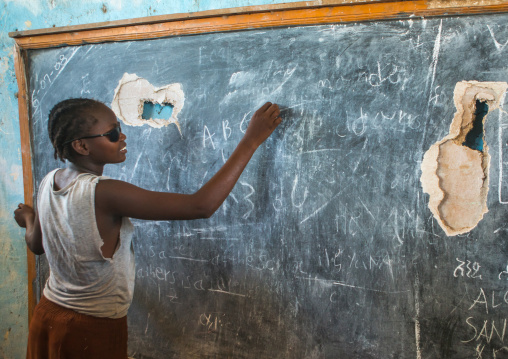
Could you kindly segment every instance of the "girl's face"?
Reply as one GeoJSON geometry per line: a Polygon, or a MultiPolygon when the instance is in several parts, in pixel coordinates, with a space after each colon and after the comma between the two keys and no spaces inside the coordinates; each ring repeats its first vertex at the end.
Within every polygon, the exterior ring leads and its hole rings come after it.
{"type": "MultiPolygon", "coordinates": [[[[125,161],[127,152],[126,145],[126,135],[120,132],[120,135],[118,141],[112,143],[109,136],[105,136],[83,139],[81,140],[86,142],[89,152],[90,159],[99,163],[99,164],[118,163],[125,161]]],[[[92,111],[94,117],[99,120],[90,128],[88,136],[97,135],[108,133],[120,125],[115,114],[111,109],[104,105],[100,104],[95,107],[92,111]]]]}

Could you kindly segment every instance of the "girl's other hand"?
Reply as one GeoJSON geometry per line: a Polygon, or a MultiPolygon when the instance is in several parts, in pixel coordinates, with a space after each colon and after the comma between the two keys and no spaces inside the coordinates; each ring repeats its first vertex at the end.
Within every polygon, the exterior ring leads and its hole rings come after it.
{"type": "Polygon", "coordinates": [[[29,206],[25,204],[20,203],[17,208],[14,212],[14,218],[19,226],[23,228],[27,228],[27,222],[33,222],[34,216],[35,216],[35,212],[32,207],[29,206]]]}
{"type": "Polygon", "coordinates": [[[267,102],[255,112],[249,124],[244,139],[252,141],[253,144],[256,148],[264,142],[281,122],[280,111],[278,105],[267,102]]]}

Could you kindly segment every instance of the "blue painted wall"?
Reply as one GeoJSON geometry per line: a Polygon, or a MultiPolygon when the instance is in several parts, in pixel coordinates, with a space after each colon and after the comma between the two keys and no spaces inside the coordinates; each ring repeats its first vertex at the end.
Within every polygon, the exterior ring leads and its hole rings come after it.
{"type": "Polygon", "coordinates": [[[19,202],[23,202],[23,191],[17,99],[17,85],[14,72],[13,55],[14,41],[8,37],[8,32],[52,27],[66,26],[166,14],[191,12],[243,6],[271,4],[292,1],[262,0],[184,0],[172,1],[150,0],[92,0],[84,1],[62,0],[0,0],[0,110],[0,298],[0,358],[15,359],[24,357],[28,332],[26,249],[24,241],[24,230],[20,230],[13,219],[12,212],[19,202]]]}

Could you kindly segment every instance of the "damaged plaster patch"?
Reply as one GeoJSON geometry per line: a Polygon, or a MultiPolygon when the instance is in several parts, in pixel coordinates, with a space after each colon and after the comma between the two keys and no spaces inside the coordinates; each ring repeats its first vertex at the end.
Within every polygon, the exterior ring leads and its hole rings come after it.
{"type": "Polygon", "coordinates": [[[112,109],[115,113],[125,124],[133,126],[140,126],[147,124],[155,128],[160,128],[171,124],[175,124],[181,133],[180,126],[177,117],[184,104],[184,94],[180,83],[171,84],[160,88],[156,88],[145,79],[141,78],[134,74],[125,73],[116,88],[112,104],[112,109]],[[168,105],[172,106],[171,118],[155,118],[143,119],[142,116],[145,102],[149,102],[163,106],[168,105]]]}
{"type": "Polygon", "coordinates": [[[468,232],[474,228],[488,211],[486,202],[487,198],[489,179],[488,175],[490,158],[487,144],[484,142],[482,151],[470,148],[465,145],[467,135],[473,128],[477,103],[486,103],[489,112],[498,108],[502,102],[508,84],[503,82],[488,82],[464,81],[457,84],[454,91],[454,102],[457,110],[450,126],[449,134],[441,140],[437,142],[425,153],[421,166],[422,173],[421,180],[423,191],[430,195],[428,206],[442,228],[448,236],[452,236],[468,232]]]}

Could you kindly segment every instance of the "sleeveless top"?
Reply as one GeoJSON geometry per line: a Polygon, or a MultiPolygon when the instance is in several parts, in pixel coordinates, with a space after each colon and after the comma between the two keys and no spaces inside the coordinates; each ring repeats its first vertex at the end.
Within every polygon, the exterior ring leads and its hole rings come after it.
{"type": "Polygon", "coordinates": [[[99,317],[120,318],[126,315],[132,300],[134,287],[135,267],[132,239],[134,228],[129,219],[124,217],[121,225],[119,242],[112,258],[105,258],[100,250],[103,243],[97,225],[95,213],[95,188],[99,180],[108,178],[87,173],[81,174],[65,187],[59,190],[54,190],[54,175],[58,169],[48,173],[41,183],[38,195],[38,211],[43,237],[43,244],[50,269],[50,274],[42,294],[50,301],[83,314],[99,317]]]}

